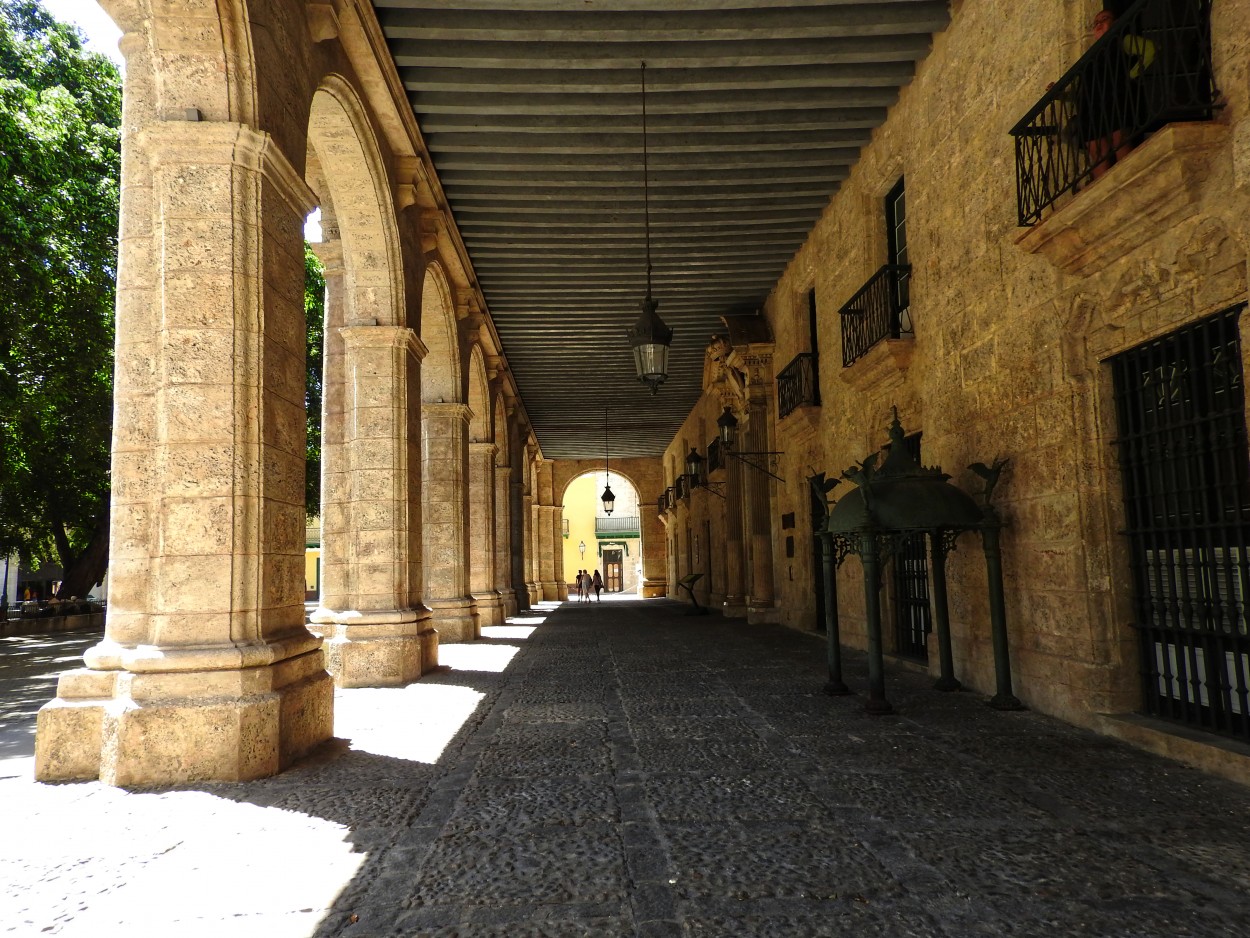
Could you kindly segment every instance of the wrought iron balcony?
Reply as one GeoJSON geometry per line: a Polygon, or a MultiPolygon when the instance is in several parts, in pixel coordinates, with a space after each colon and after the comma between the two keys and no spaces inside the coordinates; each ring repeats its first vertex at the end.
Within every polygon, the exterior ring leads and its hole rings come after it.
{"type": "Polygon", "coordinates": [[[1041,220],[1044,212],[1066,193],[1075,192],[1114,163],[1117,152],[1124,153],[1152,132],[1171,122],[1211,120],[1218,97],[1212,78],[1210,42],[1210,1],[1139,0],[1059,79],[1010,132],[1015,141],[1019,226],[1030,226],[1041,220]]]}
{"type": "Polygon", "coordinates": [[[777,376],[778,404],[778,419],[783,419],[799,407],[807,405],[819,406],[820,402],[818,368],[818,356],[811,352],[804,352],[796,356],[777,376]]]}
{"type": "Polygon", "coordinates": [[[726,462],[722,448],[721,440],[717,437],[708,443],[707,448],[707,459],[706,472],[709,475],[725,467],[726,462]]]}
{"type": "Polygon", "coordinates": [[[674,495],[674,491],[672,486],[666,488],[660,497],[661,509],[662,513],[671,511],[675,509],[676,501],[674,495]]]}
{"type": "Polygon", "coordinates": [[[843,364],[848,367],[880,341],[912,333],[908,301],[908,291],[911,269],[910,265],[884,265],[839,311],[842,329],[843,364]]]}
{"type": "Polygon", "coordinates": [[[623,517],[603,517],[595,519],[595,533],[597,538],[621,538],[638,537],[640,530],[640,518],[636,516],[627,516],[623,517]]]}

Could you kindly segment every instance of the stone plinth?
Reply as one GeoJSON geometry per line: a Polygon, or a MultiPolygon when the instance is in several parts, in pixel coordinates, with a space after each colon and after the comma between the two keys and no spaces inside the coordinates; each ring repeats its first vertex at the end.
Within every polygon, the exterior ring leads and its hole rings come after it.
{"type": "MultiPolygon", "coordinates": [[[[220,649],[173,657],[181,665],[201,664],[205,670],[103,670],[87,668],[69,671],[61,675],[56,698],[42,708],[37,721],[35,776],[42,781],[94,779],[117,786],[172,784],[200,780],[240,781],[273,775],[326,739],[332,723],[333,688],[317,638],[307,634],[289,642],[231,651],[220,649]],[[273,664],[215,669],[223,659],[284,654],[291,655],[273,664]]],[[[160,658],[136,658],[129,663],[136,669],[162,663],[160,658]]]]}
{"type": "Polygon", "coordinates": [[[422,609],[390,612],[366,612],[349,611],[332,613],[322,609],[313,614],[310,629],[324,639],[327,666],[338,687],[374,687],[403,686],[438,666],[436,642],[432,658],[428,653],[423,633],[430,629],[430,611],[422,609]]]}

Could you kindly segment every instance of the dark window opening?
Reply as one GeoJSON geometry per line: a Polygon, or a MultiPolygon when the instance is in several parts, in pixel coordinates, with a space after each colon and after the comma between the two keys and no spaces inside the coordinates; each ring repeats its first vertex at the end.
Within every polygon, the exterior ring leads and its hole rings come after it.
{"type": "Polygon", "coordinates": [[[895,302],[900,316],[900,331],[904,333],[912,332],[910,320],[910,263],[906,230],[907,212],[904,179],[900,178],[898,182],[886,196],[885,203],[887,246],[887,265],[906,269],[894,279],[895,302]]]}

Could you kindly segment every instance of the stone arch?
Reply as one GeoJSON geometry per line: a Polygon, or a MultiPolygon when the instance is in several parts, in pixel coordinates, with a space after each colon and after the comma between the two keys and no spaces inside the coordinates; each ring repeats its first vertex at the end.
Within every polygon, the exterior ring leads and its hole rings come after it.
{"type": "Polygon", "coordinates": [[[390,196],[388,178],[378,141],[357,93],[340,75],[326,75],[311,100],[308,125],[308,138],[326,188],[333,217],[323,216],[323,225],[336,227],[342,240],[345,283],[338,321],[326,325],[360,324],[396,326],[404,324],[402,257],[393,202],[390,196]]]}
{"type": "Polygon", "coordinates": [[[468,436],[469,440],[468,503],[470,590],[480,627],[502,623],[504,607],[501,596],[496,587],[496,540],[498,536],[496,521],[496,447],[491,434],[490,389],[481,346],[475,343],[470,349],[469,358],[467,400],[469,411],[468,436]]]}
{"type": "Polygon", "coordinates": [[[494,440],[497,446],[496,464],[499,468],[511,466],[510,453],[510,436],[507,423],[505,398],[503,394],[495,394],[492,410],[493,419],[491,428],[494,440]]]}
{"type": "MultiPolygon", "coordinates": [[[[322,431],[322,605],[313,618],[319,623],[347,607],[361,611],[394,604],[394,586],[366,583],[356,546],[365,516],[387,517],[393,526],[400,523],[393,506],[361,503],[360,481],[352,468],[351,446],[379,445],[355,441],[350,428],[359,427],[358,412],[371,396],[357,397],[362,388],[348,379],[361,361],[378,358],[377,342],[391,343],[395,336],[380,334],[404,325],[403,263],[395,210],[382,151],[363,102],[346,79],[334,73],[325,75],[310,98],[306,129],[308,148],[305,177],[316,190],[322,209],[323,242],[315,248],[325,268],[327,295],[325,311],[322,431]],[[355,327],[383,327],[376,336],[355,327]],[[347,332],[353,332],[351,351],[347,332]]],[[[392,453],[387,460],[398,473],[404,473],[403,456],[392,453]]],[[[385,380],[375,361],[366,371],[374,379],[385,380]]]]}
{"type": "Polygon", "coordinates": [[[101,5],[125,35],[120,47],[126,59],[126,90],[130,97],[128,107],[139,106],[146,113],[142,116],[128,110],[128,121],[172,112],[180,114],[192,106],[208,121],[233,121],[255,126],[258,118],[258,81],[255,45],[244,0],[228,0],[196,18],[194,31],[186,29],[187,15],[184,8],[147,0],[102,0],[101,5]],[[177,55],[169,55],[159,39],[163,36],[179,36],[177,55]]]}
{"type": "Polygon", "coordinates": [[[423,386],[422,399],[424,403],[455,403],[461,399],[461,373],[459,347],[454,312],[454,302],[449,284],[441,265],[435,262],[427,267],[424,277],[421,296],[421,337],[428,351],[423,366],[423,386]]]}
{"type": "MultiPolygon", "coordinates": [[[[584,567],[589,571],[599,569],[606,582],[608,575],[601,552],[602,546],[612,543],[612,538],[600,538],[597,523],[605,518],[599,497],[604,485],[604,466],[588,466],[580,471],[575,471],[563,483],[555,504],[561,507],[563,519],[569,522],[569,538],[560,546],[564,556],[565,579],[571,582],[577,569],[584,567]],[[571,492],[575,501],[582,502],[588,490],[593,508],[593,519],[579,514],[569,502],[571,492]],[[587,544],[584,556],[576,549],[582,540],[587,544]]],[[[629,474],[612,467],[609,471],[611,487],[617,498],[617,508],[611,517],[617,521],[631,517],[638,518],[635,536],[617,539],[623,549],[623,592],[640,592],[643,580],[641,569],[645,546],[642,516],[645,507],[642,502],[642,489],[629,474]]]]}
{"type": "Polygon", "coordinates": [[[468,376],[467,402],[472,412],[469,430],[471,443],[491,442],[494,436],[491,430],[490,389],[480,344],[474,344],[470,350],[468,376]]]}

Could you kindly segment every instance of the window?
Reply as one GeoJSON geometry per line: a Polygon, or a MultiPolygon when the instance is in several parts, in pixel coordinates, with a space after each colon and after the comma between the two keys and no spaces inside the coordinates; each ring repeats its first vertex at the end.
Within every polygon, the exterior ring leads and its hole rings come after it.
{"type": "Polygon", "coordinates": [[[1132,575],[1135,626],[1140,637],[1144,708],[1148,714],[1250,741],[1250,650],[1245,599],[1250,590],[1250,475],[1238,322],[1243,304],[1112,358],[1120,465],[1132,575]]]}
{"type": "MultiPolygon", "coordinates": [[[[900,178],[897,184],[890,190],[885,199],[887,250],[887,264],[896,267],[910,267],[906,228],[906,201],[904,179],[900,178]]],[[[900,273],[894,280],[895,300],[901,321],[900,332],[911,333],[909,291],[910,271],[900,273]]]]}

